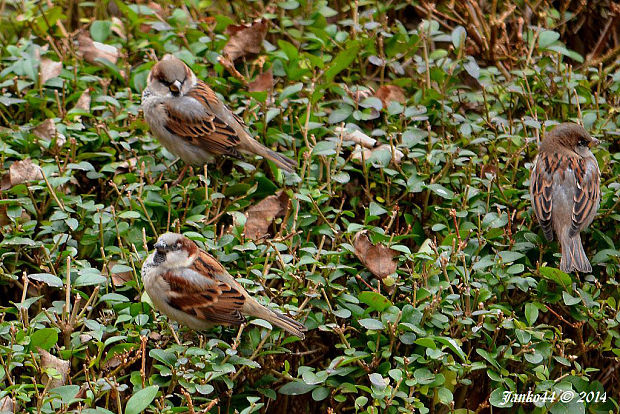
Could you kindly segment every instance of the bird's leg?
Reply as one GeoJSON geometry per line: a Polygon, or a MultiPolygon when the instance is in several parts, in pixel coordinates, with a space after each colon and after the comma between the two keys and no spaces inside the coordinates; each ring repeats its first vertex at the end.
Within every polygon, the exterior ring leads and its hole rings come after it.
{"type": "Polygon", "coordinates": [[[239,329],[236,337],[233,344],[232,349],[235,350],[236,350],[240,343],[241,335],[246,325],[247,324],[243,323],[239,326],[239,329]]]}
{"type": "Polygon", "coordinates": [[[181,343],[176,333],[174,328],[170,322],[168,322],[169,327],[173,337],[175,341],[178,345],[181,345],[181,343]]]}
{"type": "MultiPolygon", "coordinates": [[[[178,185],[183,179],[190,165],[186,164],[185,165],[181,170],[177,179],[174,180],[172,184],[174,186],[178,185]]],[[[193,169],[192,170],[193,172],[193,169]]]]}

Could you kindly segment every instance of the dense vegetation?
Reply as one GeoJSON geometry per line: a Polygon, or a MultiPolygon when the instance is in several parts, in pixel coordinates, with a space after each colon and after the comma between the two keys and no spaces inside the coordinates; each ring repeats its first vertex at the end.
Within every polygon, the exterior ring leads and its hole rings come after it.
{"type": "Polygon", "coordinates": [[[620,377],[619,205],[620,201],[620,107],[619,11],[613,2],[531,2],[523,1],[403,2],[286,0],[273,4],[192,0],[154,3],[5,0],[0,5],[0,164],[1,168],[0,217],[0,411],[49,413],[76,410],[104,413],[171,412],[463,412],[507,410],[562,413],[619,411],[620,377]],[[215,90],[265,144],[299,161],[297,174],[287,175],[260,159],[226,160],[191,170],[176,184],[182,165],[151,136],[140,112],[140,94],[151,66],[167,52],[180,57],[215,90]],[[309,330],[303,342],[254,319],[240,329],[225,327],[199,333],[180,327],[153,309],[141,283],[140,266],[156,236],[168,230],[180,231],[216,256],[251,293],[303,321],[309,330]],[[558,244],[545,242],[531,209],[528,192],[529,170],[540,139],[555,123],[577,121],[602,142],[594,151],[601,169],[601,204],[598,217],[583,237],[594,271],[588,276],[560,272],[558,244]],[[504,391],[576,394],[570,402],[503,404],[504,391]],[[580,393],[602,397],[584,404],[577,401],[580,393]]]}

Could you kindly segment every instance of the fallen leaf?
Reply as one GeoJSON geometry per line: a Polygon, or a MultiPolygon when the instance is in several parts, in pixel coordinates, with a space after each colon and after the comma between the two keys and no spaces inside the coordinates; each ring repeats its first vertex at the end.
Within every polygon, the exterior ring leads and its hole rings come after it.
{"type": "Polygon", "coordinates": [[[227,57],[232,61],[244,56],[251,54],[259,54],[262,48],[262,43],[266,36],[268,28],[266,21],[261,20],[248,25],[229,25],[225,32],[230,35],[229,39],[223,50],[223,55],[227,57]]]}
{"type": "Polygon", "coordinates": [[[403,90],[401,87],[394,85],[384,85],[379,87],[375,93],[375,97],[379,98],[382,102],[384,108],[387,108],[390,102],[397,102],[403,104],[407,101],[403,90]]]}
{"type": "MultiPolygon", "coordinates": [[[[65,385],[67,382],[70,366],[70,362],[59,358],[40,348],[37,348],[41,358],[41,367],[43,371],[49,368],[54,368],[60,376],[60,378],[51,378],[50,388],[53,388],[65,385]]],[[[48,382],[46,378],[43,379],[44,383],[48,382]]],[[[48,375],[44,375],[45,378],[48,375]]]]}
{"type": "Polygon", "coordinates": [[[258,75],[255,80],[249,83],[248,88],[249,92],[255,92],[270,91],[273,87],[273,74],[271,68],[268,70],[258,75]]]}
{"type": "Polygon", "coordinates": [[[136,167],[138,161],[137,157],[131,157],[119,163],[115,170],[115,174],[124,174],[131,171],[134,171],[136,167]]]}
{"type": "Polygon", "coordinates": [[[373,245],[368,238],[366,231],[362,231],[355,234],[353,245],[354,245],[355,253],[358,258],[367,269],[376,276],[382,279],[395,272],[397,268],[397,262],[393,258],[399,253],[381,244],[373,245]]]}
{"type": "Polygon", "coordinates": [[[6,396],[0,399],[0,413],[14,413],[17,411],[15,402],[14,402],[9,395],[6,396]]]}
{"type": "Polygon", "coordinates": [[[489,164],[485,164],[481,166],[480,177],[485,179],[498,176],[497,175],[498,169],[495,165],[489,164]],[[487,175],[491,176],[492,177],[487,177],[487,175]]]}
{"type": "MultiPolygon", "coordinates": [[[[5,205],[0,205],[0,226],[3,226],[11,223],[11,219],[9,218],[8,213],[7,206],[5,205]]],[[[22,223],[25,222],[29,221],[31,218],[29,214],[27,213],[25,209],[22,209],[20,219],[22,223]]]]}
{"type": "Polygon", "coordinates": [[[383,144],[375,148],[369,149],[363,148],[357,144],[354,150],[352,156],[352,160],[360,163],[364,160],[368,160],[374,152],[379,151],[389,151],[392,155],[391,161],[397,165],[401,162],[404,155],[403,152],[396,148],[393,149],[391,145],[387,144],[383,144]]]}
{"type": "Polygon", "coordinates": [[[32,133],[40,139],[46,141],[51,141],[56,138],[56,147],[62,147],[66,142],[66,137],[62,133],[58,133],[53,119],[47,119],[32,129],[32,133]]]}
{"type": "MultiPolygon", "coordinates": [[[[126,271],[122,272],[115,272],[117,273],[112,272],[110,277],[114,286],[122,286],[133,279],[133,275],[131,271],[126,271]]],[[[102,273],[104,276],[108,276],[108,269],[113,270],[117,262],[111,261],[107,266],[103,268],[102,273]]]]}
{"type": "Polygon", "coordinates": [[[61,62],[57,62],[47,58],[41,60],[39,68],[40,72],[40,84],[43,85],[48,80],[56,77],[60,75],[63,66],[61,62]]]}
{"type": "Polygon", "coordinates": [[[112,24],[111,27],[111,31],[117,35],[120,39],[126,40],[126,38],[124,26],[122,21],[118,17],[114,16],[111,19],[112,24]]]}
{"type": "Polygon", "coordinates": [[[98,42],[92,40],[88,34],[83,33],[78,36],[79,52],[86,61],[92,64],[101,65],[101,63],[96,61],[97,58],[103,58],[109,60],[111,63],[116,64],[120,54],[118,49],[116,47],[98,42]]]}
{"type": "Polygon", "coordinates": [[[90,111],[91,98],[89,89],[86,89],[81,95],[76,103],[74,107],[76,109],[81,109],[85,111],[90,111]]]}
{"type": "Polygon", "coordinates": [[[280,190],[274,195],[269,196],[247,210],[245,214],[247,217],[244,230],[245,236],[253,240],[257,240],[265,236],[268,232],[269,227],[275,218],[283,216],[288,205],[289,197],[284,191],[280,190]]]}
{"type": "Polygon", "coordinates": [[[2,178],[1,189],[6,190],[16,185],[30,181],[43,179],[43,176],[40,167],[32,162],[30,158],[25,160],[16,161],[11,164],[9,168],[9,173],[4,175],[2,178]]]}
{"type": "Polygon", "coordinates": [[[334,130],[337,134],[342,135],[344,141],[352,141],[365,147],[370,148],[374,147],[377,141],[364,133],[358,130],[348,130],[347,128],[339,127],[335,127],[334,130]]]}
{"type": "Polygon", "coordinates": [[[35,127],[32,131],[34,135],[41,139],[46,140],[51,140],[56,134],[56,128],[53,119],[49,118],[44,121],[35,127]]]}

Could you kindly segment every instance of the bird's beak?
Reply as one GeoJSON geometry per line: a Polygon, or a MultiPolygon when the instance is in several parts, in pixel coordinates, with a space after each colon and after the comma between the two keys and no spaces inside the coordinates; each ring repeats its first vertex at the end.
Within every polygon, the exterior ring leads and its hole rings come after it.
{"type": "Polygon", "coordinates": [[[157,241],[154,245],[154,247],[157,251],[161,252],[165,252],[169,250],[167,245],[165,242],[161,241],[157,241]]]}
{"type": "Polygon", "coordinates": [[[180,92],[181,87],[181,83],[179,80],[175,80],[172,84],[170,84],[169,88],[172,93],[177,94],[180,92]]]}
{"type": "Polygon", "coordinates": [[[593,137],[592,137],[590,142],[589,145],[590,148],[598,145],[600,142],[599,140],[593,137]]]}

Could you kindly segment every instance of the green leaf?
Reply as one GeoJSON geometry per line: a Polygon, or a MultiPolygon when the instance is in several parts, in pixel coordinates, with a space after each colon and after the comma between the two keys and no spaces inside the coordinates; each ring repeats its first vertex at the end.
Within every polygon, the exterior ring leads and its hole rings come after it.
{"type": "Polygon", "coordinates": [[[540,33],[538,40],[538,44],[540,48],[545,48],[549,46],[555,42],[560,38],[560,34],[554,31],[546,30],[545,30],[540,33]]]}
{"type": "Polygon", "coordinates": [[[467,33],[464,27],[459,25],[452,31],[451,36],[452,43],[455,48],[456,49],[460,49],[464,43],[466,38],[467,38],[467,33]]]}
{"type": "Polygon", "coordinates": [[[325,73],[326,82],[331,83],[338,73],[350,66],[357,56],[362,46],[360,40],[356,40],[347,44],[345,49],[340,52],[334,59],[325,73]]]}
{"type": "Polygon", "coordinates": [[[152,385],[140,390],[133,395],[128,401],[125,408],[125,414],[138,414],[144,411],[151,403],[155,398],[157,394],[159,387],[156,385],[152,385]]]}
{"type": "Polygon", "coordinates": [[[536,321],[538,317],[539,313],[538,307],[534,304],[528,302],[525,306],[525,315],[529,326],[533,326],[533,325],[536,321]]]}
{"type": "Polygon", "coordinates": [[[437,391],[437,395],[438,399],[442,404],[447,405],[448,405],[455,400],[454,399],[452,392],[448,389],[444,387],[440,387],[437,391]]]}
{"type": "Polygon", "coordinates": [[[176,355],[172,351],[165,349],[151,349],[149,352],[149,356],[165,364],[170,367],[174,366],[177,360],[176,355]]]}
{"type": "Polygon", "coordinates": [[[435,343],[433,339],[428,337],[424,337],[426,338],[420,338],[415,341],[416,344],[428,348],[432,349],[436,349],[437,348],[435,343]]]}
{"type": "Polygon", "coordinates": [[[380,390],[384,390],[389,383],[389,380],[383,377],[381,374],[377,373],[371,373],[373,374],[369,374],[369,376],[370,382],[380,390]]]}
{"type": "Polygon", "coordinates": [[[64,286],[62,280],[58,277],[54,275],[46,273],[34,273],[36,274],[32,274],[28,275],[29,278],[35,280],[46,283],[48,286],[55,287],[60,287],[64,286]]]}
{"type": "MultiPolygon", "coordinates": [[[[467,357],[456,340],[452,338],[435,336],[433,339],[438,342],[446,346],[462,359],[463,362],[467,362],[467,357]]],[[[419,339],[425,339],[424,337],[419,339]]]]}
{"type": "Polygon", "coordinates": [[[50,389],[49,393],[53,395],[55,394],[60,397],[63,404],[68,404],[72,402],[79,391],[80,387],[79,385],[66,385],[50,389]]]}
{"type": "Polygon", "coordinates": [[[111,21],[106,21],[96,20],[91,24],[90,31],[91,36],[93,40],[100,42],[104,42],[108,38],[111,33],[111,29],[112,23],[111,21]]]}
{"type": "Polygon", "coordinates": [[[376,311],[381,312],[393,305],[389,300],[379,293],[371,291],[365,291],[358,294],[358,299],[376,311]]]}
{"type": "Polygon", "coordinates": [[[414,371],[414,377],[419,384],[427,384],[432,383],[435,379],[435,374],[434,374],[427,368],[419,368],[414,371]]]}
{"type": "Polygon", "coordinates": [[[365,328],[371,330],[383,330],[384,328],[383,322],[379,320],[371,318],[367,318],[365,319],[361,319],[357,322],[365,328]]]}
{"type": "Polygon", "coordinates": [[[301,91],[303,87],[303,83],[300,82],[295,84],[288,86],[282,90],[279,96],[279,100],[282,101],[290,96],[296,94],[301,91]]]}
{"type": "Polygon", "coordinates": [[[577,304],[581,302],[581,298],[579,297],[574,297],[565,291],[563,291],[562,294],[564,303],[569,306],[571,306],[577,304]]]}
{"type": "Polygon", "coordinates": [[[292,381],[282,386],[278,391],[280,393],[286,395],[300,395],[305,394],[317,387],[317,385],[307,384],[303,382],[299,381],[292,381]]]}
{"type": "Polygon", "coordinates": [[[572,281],[571,277],[567,274],[558,269],[549,267],[541,267],[539,270],[541,275],[546,278],[553,281],[558,284],[566,288],[571,285],[572,281]]]}
{"type": "Polygon", "coordinates": [[[32,347],[38,347],[47,351],[48,351],[57,343],[58,339],[58,332],[53,328],[44,328],[36,331],[30,336],[31,342],[32,347]]]}
{"type": "Polygon", "coordinates": [[[524,255],[524,254],[519,252],[507,251],[500,251],[499,254],[500,257],[504,263],[511,263],[525,256],[524,255]]]}

